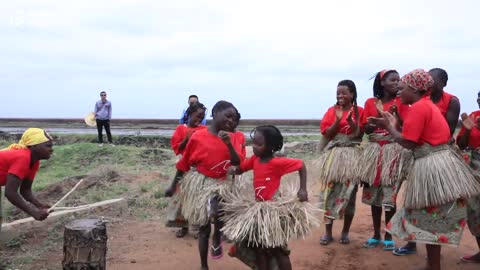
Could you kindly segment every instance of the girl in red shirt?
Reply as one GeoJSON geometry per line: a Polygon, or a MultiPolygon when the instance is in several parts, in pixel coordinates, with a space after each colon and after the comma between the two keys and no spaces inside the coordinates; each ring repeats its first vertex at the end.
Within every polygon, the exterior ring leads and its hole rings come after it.
{"type": "Polygon", "coordinates": [[[0,150],[0,229],[1,231],[2,218],[1,201],[2,187],[5,186],[5,196],[13,205],[22,210],[37,220],[45,220],[48,216],[48,210],[50,206],[37,200],[32,192],[32,185],[37,172],[40,166],[40,160],[50,158],[53,152],[52,145],[53,147],[52,139],[44,130],[36,128],[29,128],[23,134],[18,144],[14,144],[5,149],[0,150]]]}
{"type": "Polygon", "coordinates": [[[260,270],[273,269],[276,264],[280,270],[292,269],[288,251],[286,247],[289,239],[295,236],[305,235],[312,224],[303,224],[302,230],[297,227],[297,231],[293,231],[294,225],[309,219],[298,219],[299,215],[304,216],[308,208],[302,203],[295,202],[292,198],[297,197],[302,202],[307,201],[308,195],[306,188],[306,169],[302,160],[275,156],[274,153],[282,149],[284,139],[276,126],[266,125],[254,129],[252,138],[254,155],[241,163],[240,167],[230,169],[231,173],[240,174],[253,169],[253,189],[250,194],[242,193],[246,197],[241,199],[232,194],[225,206],[226,216],[224,217],[225,225],[222,230],[225,235],[237,243],[229,253],[233,256],[238,256],[243,262],[249,251],[253,255],[250,262],[246,261],[246,265],[253,266],[260,270]],[[300,188],[297,194],[279,194],[281,176],[298,170],[300,177],[300,188]],[[279,222],[274,222],[273,227],[264,227],[273,225],[270,223],[262,222],[262,220],[279,220],[279,222]]]}
{"type": "Polygon", "coordinates": [[[466,221],[465,199],[470,198],[480,193],[480,183],[475,178],[466,164],[458,156],[448,144],[450,137],[450,132],[448,124],[438,108],[428,99],[424,98],[427,91],[433,84],[433,80],[429,74],[423,70],[419,69],[411,72],[402,77],[398,87],[401,92],[401,99],[403,103],[412,105],[404,120],[402,134],[397,129],[397,121],[391,113],[384,111],[380,117],[369,117],[368,122],[376,127],[387,129],[397,143],[408,149],[413,149],[414,161],[407,177],[404,202],[404,208],[397,212],[387,226],[388,232],[405,240],[423,243],[427,243],[427,269],[434,270],[440,270],[440,261],[441,245],[458,246],[466,221]]]}
{"type": "Polygon", "coordinates": [[[324,149],[320,157],[321,181],[322,179],[323,193],[319,196],[322,198],[325,215],[326,232],[319,242],[323,245],[327,245],[333,241],[332,230],[333,224],[333,220],[345,218],[340,243],[345,244],[350,243],[348,234],[354,216],[355,208],[355,200],[357,189],[355,172],[355,166],[360,154],[358,147],[362,139],[363,132],[361,122],[363,108],[357,106],[356,100],[357,96],[356,87],[353,81],[349,80],[343,80],[338,83],[337,90],[337,104],[328,109],[321,121],[320,129],[322,134],[329,142],[324,149]]]}
{"type": "MultiPolygon", "coordinates": [[[[385,222],[388,223],[395,213],[396,209],[396,198],[402,181],[404,177],[402,168],[406,167],[409,155],[408,151],[403,150],[404,148],[394,142],[392,137],[387,130],[369,125],[367,119],[372,116],[377,117],[384,111],[388,111],[396,115],[399,119],[403,119],[408,109],[408,105],[401,103],[400,99],[397,95],[398,90],[397,86],[400,79],[399,74],[396,70],[384,70],[377,73],[374,80],[373,89],[374,97],[368,99],[365,103],[362,123],[366,134],[368,134],[369,141],[364,147],[358,163],[358,177],[364,184],[362,198],[362,202],[371,206],[374,235],[364,243],[363,247],[370,248],[374,248],[382,243],[380,232],[381,226],[382,206],[385,206],[385,222]]],[[[383,243],[384,245],[383,250],[395,250],[395,244],[390,234],[386,231],[383,243]]]]}
{"type": "MultiPolygon", "coordinates": [[[[480,109],[468,115],[465,113],[462,114],[462,128],[457,137],[457,145],[463,150],[467,150],[471,153],[468,161],[470,166],[478,176],[480,173],[480,109]]],[[[472,198],[468,201],[467,210],[467,218],[470,231],[476,238],[479,249],[480,249],[480,196],[472,198]]],[[[463,256],[461,260],[468,262],[480,263],[480,252],[475,253],[477,254],[463,256]]],[[[478,94],[477,102],[480,108],[480,91],[478,94]]]]}
{"type": "Polygon", "coordinates": [[[172,149],[176,155],[181,155],[184,151],[189,139],[194,132],[203,129],[208,128],[201,124],[203,119],[200,117],[205,117],[206,107],[201,103],[197,102],[189,106],[185,113],[187,118],[189,120],[187,124],[182,124],[178,125],[171,139],[171,145],[172,149]]]}
{"type": "Polygon", "coordinates": [[[195,132],[191,137],[186,147],[182,157],[176,165],[177,172],[171,185],[166,191],[166,196],[172,196],[176,190],[177,184],[181,181],[180,189],[184,192],[181,200],[183,216],[191,223],[200,225],[198,240],[201,263],[201,269],[209,269],[207,260],[209,248],[209,238],[211,231],[210,220],[215,224],[211,252],[212,258],[217,259],[221,258],[223,254],[220,229],[222,224],[217,217],[222,213],[217,210],[217,202],[222,201],[219,197],[223,190],[230,187],[231,181],[227,181],[227,171],[230,165],[240,165],[241,157],[238,153],[242,153],[241,145],[233,134],[229,132],[233,129],[238,112],[231,102],[224,101],[218,101],[212,109],[212,120],[210,126],[206,129],[195,132]]]}
{"type": "MultiPolygon", "coordinates": [[[[185,113],[185,118],[188,119],[188,123],[178,125],[171,139],[171,145],[172,149],[176,155],[182,155],[188,142],[188,141],[193,133],[199,130],[206,129],[207,127],[201,124],[205,117],[206,107],[202,103],[198,102],[189,106],[185,113]]],[[[167,227],[181,227],[181,229],[176,232],[176,238],[183,238],[188,232],[188,223],[181,214],[181,206],[178,199],[182,196],[175,196],[170,202],[167,213],[167,227]]]]}

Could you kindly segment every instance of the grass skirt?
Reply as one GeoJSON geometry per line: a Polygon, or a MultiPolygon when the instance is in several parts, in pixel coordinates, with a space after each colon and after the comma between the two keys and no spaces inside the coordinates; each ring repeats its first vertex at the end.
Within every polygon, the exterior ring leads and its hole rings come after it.
{"type": "Polygon", "coordinates": [[[411,151],[405,149],[397,143],[389,143],[382,145],[376,142],[369,142],[364,145],[357,163],[356,166],[356,176],[360,181],[368,183],[370,185],[375,185],[373,184],[390,186],[395,185],[405,179],[412,164],[413,158],[411,151]],[[378,176],[379,178],[379,182],[375,183],[378,176]]]}
{"type": "Polygon", "coordinates": [[[453,150],[450,146],[444,145],[433,147],[426,144],[414,150],[415,159],[414,164],[407,178],[404,207],[408,209],[420,209],[431,206],[443,205],[460,198],[467,199],[475,196],[480,193],[480,183],[466,163],[453,150]]]}
{"type": "Polygon", "coordinates": [[[320,177],[322,186],[324,186],[330,182],[335,182],[344,183],[347,181],[355,181],[359,178],[356,177],[356,167],[357,161],[360,155],[359,141],[353,140],[348,136],[343,134],[339,134],[331,141],[330,141],[321,153],[318,162],[320,169],[320,177]]]}
{"type": "Polygon", "coordinates": [[[168,205],[167,210],[167,227],[187,227],[188,225],[188,221],[182,216],[181,212],[182,208],[181,205],[181,201],[183,198],[183,193],[180,188],[180,184],[177,184],[176,192],[175,193],[172,197],[168,205]]]}
{"type": "Polygon", "coordinates": [[[226,237],[236,242],[246,242],[247,246],[252,247],[271,248],[287,246],[288,241],[295,238],[304,237],[310,233],[312,227],[320,225],[317,216],[319,210],[311,204],[307,202],[300,202],[296,196],[296,188],[290,186],[286,192],[283,192],[284,196],[277,196],[275,200],[261,202],[255,201],[254,192],[249,192],[241,191],[237,189],[223,194],[225,201],[223,205],[224,215],[221,219],[225,222],[222,231],[226,237]]]}
{"type": "Polygon", "coordinates": [[[196,171],[187,174],[185,178],[181,182],[180,188],[183,192],[183,195],[180,201],[182,206],[182,215],[192,224],[197,224],[201,226],[205,225],[209,223],[209,215],[208,208],[210,199],[215,196],[219,195],[221,196],[224,192],[232,187],[230,180],[221,180],[208,177],[196,171]]]}

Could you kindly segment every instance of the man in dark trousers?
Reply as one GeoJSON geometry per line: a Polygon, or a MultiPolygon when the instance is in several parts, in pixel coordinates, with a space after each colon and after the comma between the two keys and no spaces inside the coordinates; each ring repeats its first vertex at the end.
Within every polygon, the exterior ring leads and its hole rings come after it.
{"type": "Polygon", "coordinates": [[[111,102],[107,100],[107,95],[105,91],[101,91],[100,94],[101,100],[96,102],[94,110],[96,119],[96,123],[98,132],[98,140],[101,147],[103,145],[103,141],[102,130],[104,126],[107,135],[108,141],[113,147],[111,132],[110,131],[110,123],[112,112],[112,106],[111,102]]]}

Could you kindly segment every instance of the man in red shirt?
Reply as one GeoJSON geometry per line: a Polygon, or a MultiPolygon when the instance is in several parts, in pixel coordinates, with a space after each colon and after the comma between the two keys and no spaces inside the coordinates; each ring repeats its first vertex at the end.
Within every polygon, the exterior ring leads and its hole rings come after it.
{"type": "Polygon", "coordinates": [[[53,151],[52,147],[53,145],[51,137],[42,129],[34,128],[29,128],[24,133],[18,144],[14,144],[5,149],[0,150],[0,229],[2,220],[1,213],[1,188],[5,185],[5,196],[12,204],[25,212],[37,220],[43,220],[47,218],[48,214],[47,210],[50,206],[37,200],[33,194],[31,189],[33,181],[40,165],[40,160],[45,159],[49,159],[53,151]]]}

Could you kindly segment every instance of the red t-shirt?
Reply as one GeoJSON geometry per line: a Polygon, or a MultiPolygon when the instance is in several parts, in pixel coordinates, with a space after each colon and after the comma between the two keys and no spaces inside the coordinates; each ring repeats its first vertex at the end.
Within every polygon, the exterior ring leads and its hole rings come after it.
{"type": "Polygon", "coordinates": [[[449,143],[450,135],[450,130],[448,124],[437,106],[434,105],[431,100],[423,98],[413,104],[412,104],[406,117],[403,123],[403,130],[402,134],[403,138],[418,143],[420,146],[426,142],[433,146],[449,143]]]}
{"type": "MultiPolygon", "coordinates": [[[[468,146],[474,148],[480,147],[480,130],[478,127],[474,127],[470,132],[470,134],[468,138],[468,146]]],[[[469,117],[473,119],[475,124],[477,124],[477,118],[480,117],[480,110],[470,113],[469,117]]],[[[462,137],[466,130],[462,125],[462,127],[457,137],[457,142],[460,137],[462,137]]]]}
{"type": "Polygon", "coordinates": [[[235,143],[239,144],[236,147],[234,144],[234,148],[237,149],[241,149],[241,152],[238,152],[239,156],[240,154],[240,159],[243,160],[246,158],[246,141],[244,133],[240,131],[235,131],[233,134],[235,138],[235,143]]]}
{"type": "MultiPolygon", "coordinates": [[[[196,132],[192,135],[186,147],[182,157],[176,165],[176,168],[181,171],[186,172],[190,170],[190,167],[196,167],[197,171],[206,176],[219,179],[225,178],[227,170],[230,166],[230,153],[226,144],[216,135],[211,134],[207,128],[196,132]]],[[[232,145],[241,158],[245,151],[244,143],[242,148],[242,144],[238,142],[240,136],[235,136],[234,133],[229,133],[230,138],[232,145]]]]}
{"type": "Polygon", "coordinates": [[[252,157],[242,162],[239,168],[244,172],[253,169],[253,183],[255,191],[256,201],[266,201],[271,200],[277,191],[280,185],[280,181],[282,176],[291,172],[297,171],[301,169],[303,165],[303,160],[281,157],[275,157],[266,163],[260,162],[260,158],[254,155],[252,157]]]}
{"type": "MultiPolygon", "coordinates": [[[[438,102],[439,103],[434,103],[440,110],[443,116],[446,117],[449,107],[451,100],[455,96],[448,93],[444,91],[442,96],[438,102]]],[[[428,97],[430,97],[429,95],[428,97]]]]}
{"type": "Polygon", "coordinates": [[[31,151],[28,149],[20,149],[16,150],[8,150],[0,151],[0,186],[5,186],[8,173],[17,176],[21,181],[26,180],[33,181],[38,170],[40,165],[39,161],[35,162],[32,167],[30,167],[31,155],[31,151]]]}
{"type": "Polygon", "coordinates": [[[200,125],[196,127],[189,127],[185,124],[181,124],[179,125],[178,125],[171,139],[171,145],[172,149],[176,155],[183,154],[183,153],[185,149],[181,150],[179,148],[182,142],[186,136],[189,131],[191,133],[208,128],[204,125],[200,125]]]}
{"type": "MultiPolygon", "coordinates": [[[[379,117],[378,114],[376,106],[376,102],[377,98],[373,97],[374,98],[369,98],[365,103],[362,120],[362,124],[365,125],[368,121],[368,117],[379,117]]],[[[390,109],[394,104],[397,108],[397,111],[401,119],[404,119],[408,110],[410,106],[402,103],[399,97],[395,97],[395,98],[386,103],[383,104],[384,110],[385,111],[390,111],[390,109]]]]}
{"type": "MultiPolygon", "coordinates": [[[[327,111],[323,117],[320,124],[320,130],[323,135],[325,135],[327,129],[331,127],[335,122],[336,121],[336,117],[335,110],[336,106],[331,106],[327,111]]],[[[349,135],[353,133],[353,131],[348,124],[347,120],[348,112],[344,112],[341,120],[339,124],[339,129],[338,133],[349,135]]],[[[357,105],[358,109],[359,117],[359,123],[361,127],[362,125],[361,120],[363,117],[363,108],[357,105]]],[[[352,117],[354,121],[356,120],[355,115],[354,113],[352,117]]]]}

